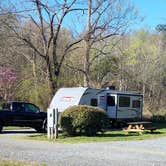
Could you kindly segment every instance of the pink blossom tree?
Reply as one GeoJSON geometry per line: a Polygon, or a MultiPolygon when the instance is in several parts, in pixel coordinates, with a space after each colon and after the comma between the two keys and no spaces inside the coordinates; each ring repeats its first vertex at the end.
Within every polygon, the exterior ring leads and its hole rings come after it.
{"type": "Polygon", "coordinates": [[[12,98],[13,94],[13,88],[15,84],[17,77],[16,72],[9,66],[0,66],[0,95],[1,99],[6,100],[10,100],[12,98]]]}

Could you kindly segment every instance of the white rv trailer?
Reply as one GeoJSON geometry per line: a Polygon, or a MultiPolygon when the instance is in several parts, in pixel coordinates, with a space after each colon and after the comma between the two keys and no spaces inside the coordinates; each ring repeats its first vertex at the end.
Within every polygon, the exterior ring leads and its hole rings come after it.
{"type": "Polygon", "coordinates": [[[78,105],[89,105],[99,107],[105,110],[109,118],[117,120],[137,119],[141,119],[142,117],[143,96],[138,93],[134,92],[126,92],[107,89],[98,89],[82,87],[74,87],[72,88],[61,88],[57,91],[52,100],[49,107],[53,109],[58,109],[59,112],[62,112],[67,108],[71,106],[78,105]]]}

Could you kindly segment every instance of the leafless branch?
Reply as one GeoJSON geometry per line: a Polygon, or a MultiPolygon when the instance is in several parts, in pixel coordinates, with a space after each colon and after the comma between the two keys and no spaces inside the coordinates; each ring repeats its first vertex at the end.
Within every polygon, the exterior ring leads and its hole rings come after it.
{"type": "Polygon", "coordinates": [[[75,67],[72,66],[68,64],[65,64],[66,66],[75,71],[79,71],[83,73],[84,74],[86,74],[86,72],[82,69],[75,67]]]}

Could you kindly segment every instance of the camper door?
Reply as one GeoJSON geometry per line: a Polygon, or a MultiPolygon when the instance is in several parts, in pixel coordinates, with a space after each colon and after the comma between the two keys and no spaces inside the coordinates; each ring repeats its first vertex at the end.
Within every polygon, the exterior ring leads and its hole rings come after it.
{"type": "Polygon", "coordinates": [[[117,95],[115,94],[105,93],[103,93],[99,95],[98,98],[98,107],[102,108],[102,109],[106,110],[106,112],[109,117],[110,118],[114,118],[112,119],[116,118],[116,113],[117,99],[117,95]]]}
{"type": "Polygon", "coordinates": [[[117,104],[117,95],[115,94],[107,94],[107,100],[106,98],[107,104],[107,116],[108,114],[109,118],[111,118],[115,119],[116,117],[116,110],[117,106],[116,108],[117,104]]]}

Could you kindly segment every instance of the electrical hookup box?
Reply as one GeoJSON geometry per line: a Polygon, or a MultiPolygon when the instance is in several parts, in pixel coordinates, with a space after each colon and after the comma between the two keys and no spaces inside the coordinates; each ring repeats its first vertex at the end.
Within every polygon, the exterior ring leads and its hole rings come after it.
{"type": "Polygon", "coordinates": [[[49,139],[53,138],[57,138],[58,128],[58,109],[56,109],[48,108],[47,111],[47,135],[49,139]]]}

